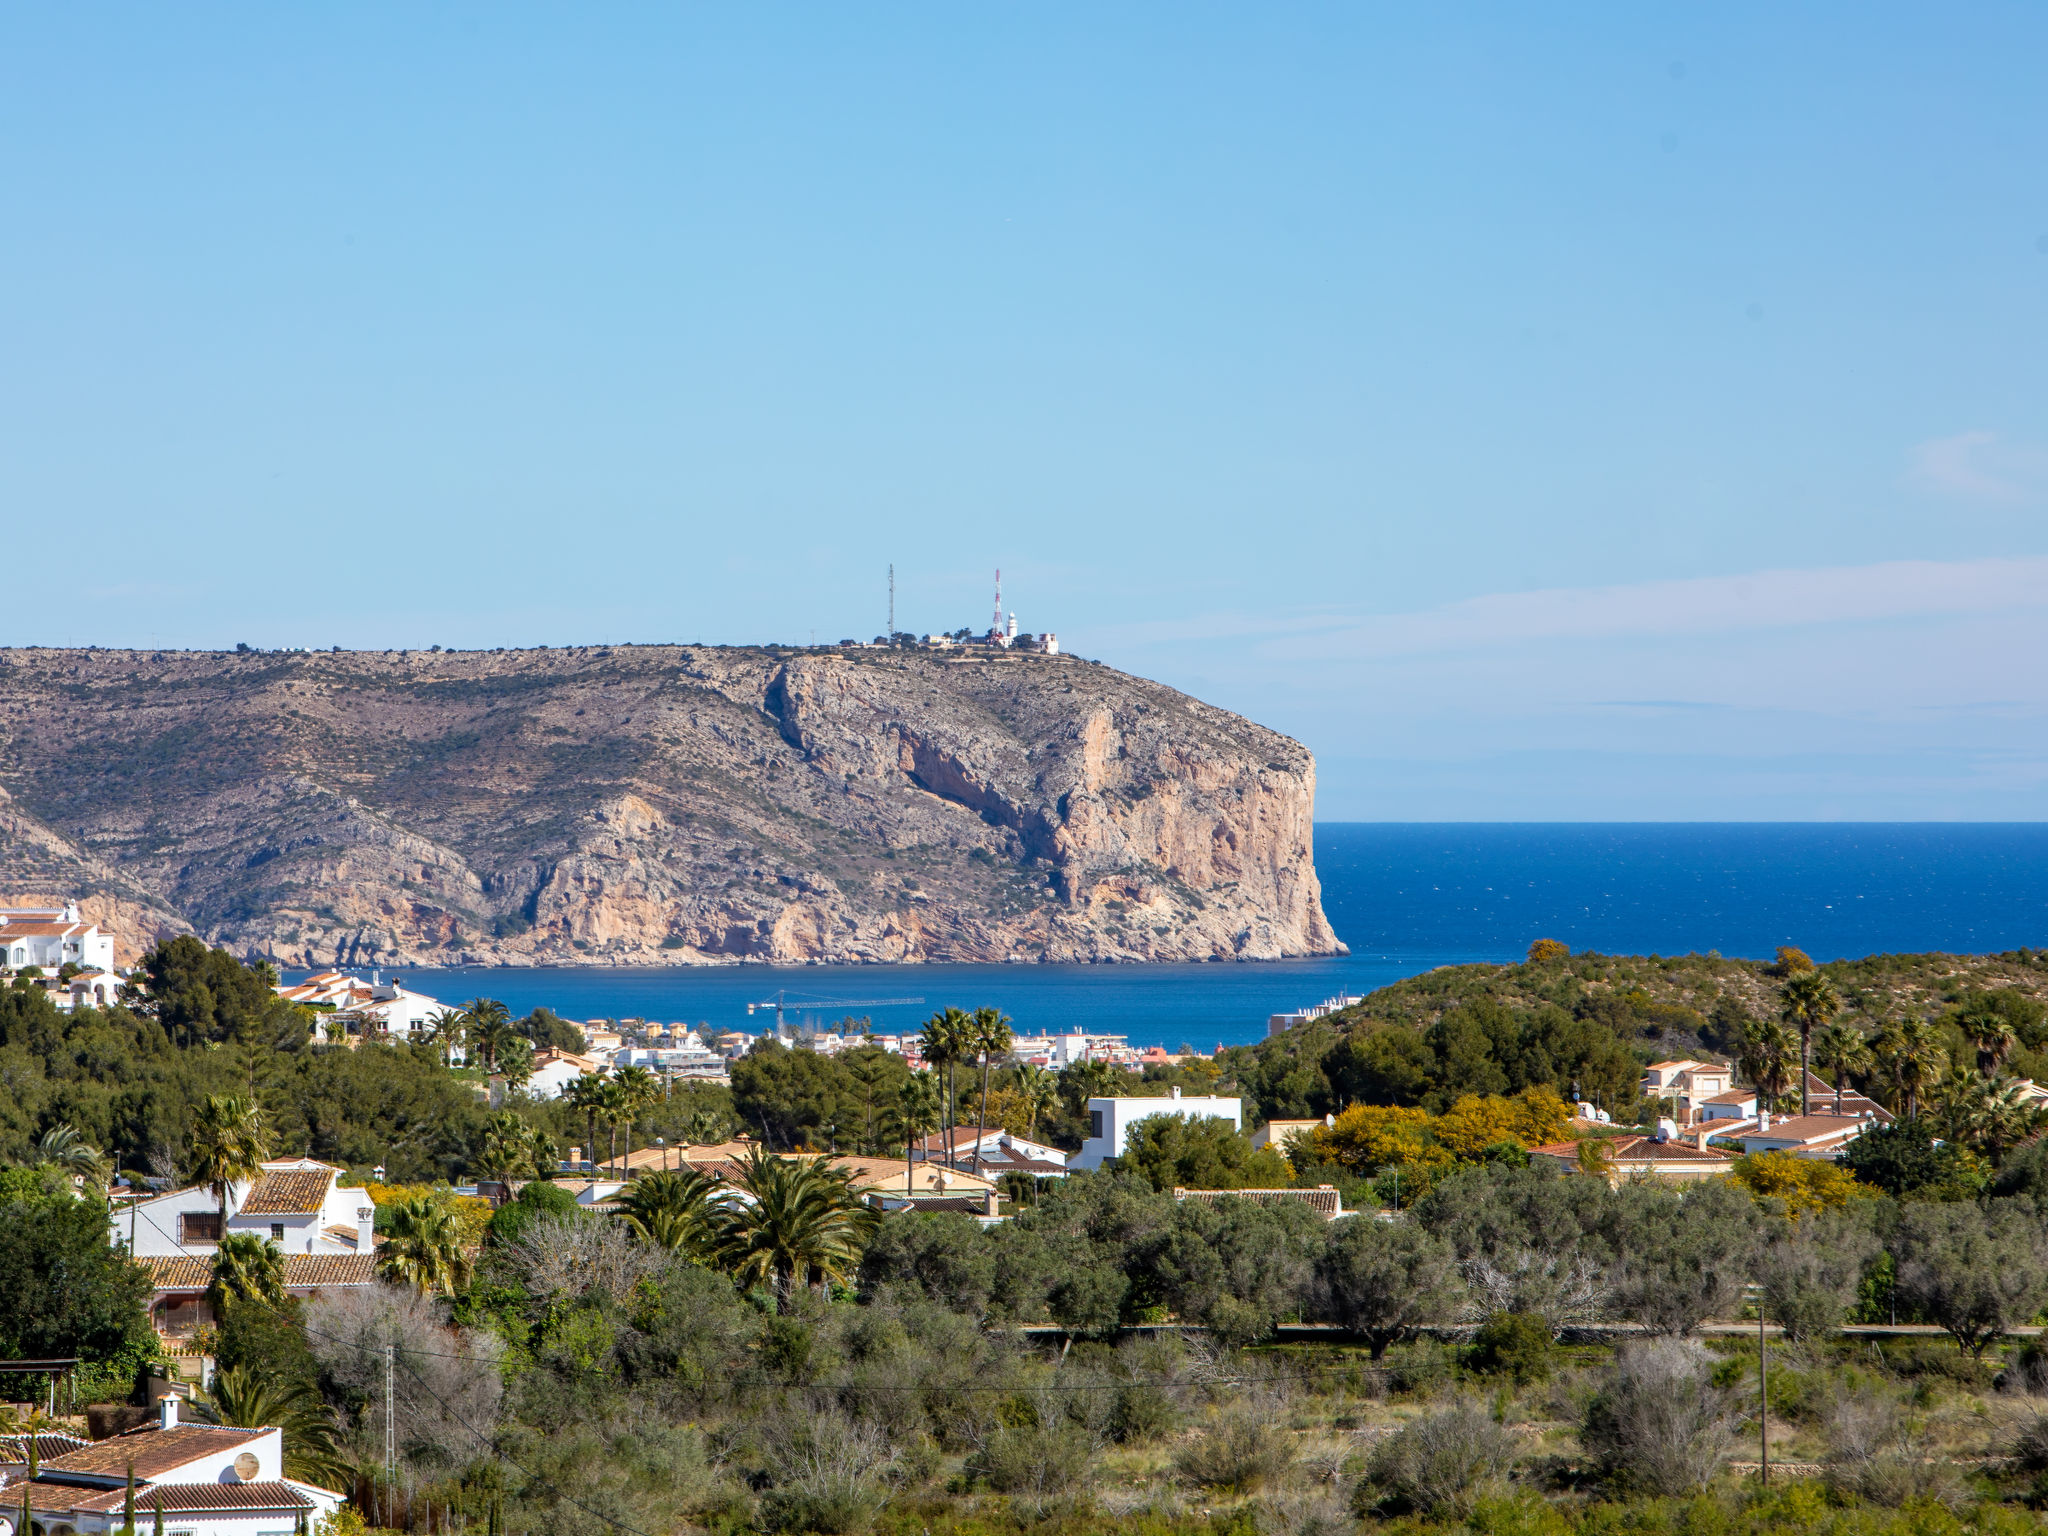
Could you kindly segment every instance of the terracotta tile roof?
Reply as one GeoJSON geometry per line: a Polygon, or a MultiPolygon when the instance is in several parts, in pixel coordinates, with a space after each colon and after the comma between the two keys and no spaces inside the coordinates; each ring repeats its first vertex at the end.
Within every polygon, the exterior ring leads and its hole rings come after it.
{"type": "Polygon", "coordinates": [[[47,1432],[39,1432],[32,1437],[27,1435],[0,1436],[0,1463],[27,1464],[29,1439],[34,1438],[36,1455],[39,1463],[86,1447],[91,1441],[67,1434],[47,1432]]]}
{"type": "Polygon", "coordinates": [[[1208,1204],[1232,1200],[1250,1200],[1260,1204],[1303,1204],[1328,1219],[1344,1214],[1338,1192],[1332,1185],[1314,1188],[1255,1188],[1228,1190],[1190,1190],[1176,1187],[1172,1192],[1176,1201],[1192,1200],[1208,1204]]]}
{"type": "Polygon", "coordinates": [[[353,1247],[357,1245],[360,1235],[356,1227],[336,1224],[327,1226],[322,1229],[324,1235],[338,1242],[344,1242],[353,1247]]]}
{"type": "MultiPolygon", "coordinates": [[[[284,1255],[286,1289],[293,1290],[376,1283],[375,1254],[320,1255],[314,1254],[284,1255]]],[[[155,1291],[205,1291],[211,1283],[211,1264],[208,1260],[187,1256],[170,1256],[141,1260],[149,1269],[155,1291]]]]}
{"type": "Polygon", "coordinates": [[[1810,1144],[1837,1139],[1867,1130],[1876,1122],[1867,1118],[1813,1114],[1774,1120],[1768,1130],[1760,1128],[1739,1133],[1744,1140],[1782,1140],[1810,1144]]]}
{"type": "MultiPolygon", "coordinates": [[[[136,1490],[136,1510],[153,1512],[160,1508],[167,1514],[208,1511],[294,1511],[313,1507],[313,1501],[286,1481],[237,1483],[161,1483],[136,1490]]],[[[124,1506],[126,1487],[94,1493],[63,1506],[58,1503],[65,1491],[64,1486],[39,1482],[35,1485],[40,1489],[47,1487],[54,1496],[50,1507],[67,1507],[74,1511],[100,1513],[118,1511],[124,1506]]],[[[35,1502],[44,1503],[40,1494],[35,1502]]]]}
{"type": "Polygon", "coordinates": [[[205,1290],[211,1282],[211,1265],[207,1261],[189,1256],[167,1256],[138,1260],[150,1269],[153,1288],[159,1291],[186,1290],[205,1290]]]}
{"type": "Polygon", "coordinates": [[[241,1429],[210,1425],[182,1424],[168,1430],[152,1425],[86,1446],[43,1464],[44,1473],[125,1478],[131,1460],[138,1479],[154,1479],[203,1457],[245,1447],[252,1439],[275,1430],[241,1429]]]}
{"type": "Polygon", "coordinates": [[[376,1256],[371,1252],[343,1255],[300,1254],[286,1256],[285,1279],[288,1290],[376,1284],[376,1256]]]}
{"type": "MultiPolygon", "coordinates": [[[[1726,1153],[1712,1149],[1703,1150],[1689,1143],[1679,1141],[1659,1142],[1652,1137],[1633,1135],[1605,1139],[1598,1143],[1607,1147],[1611,1163],[1617,1165],[1646,1162],[1692,1163],[1724,1163],[1731,1160],[1726,1153]]],[[[1581,1143],[1559,1142],[1529,1148],[1532,1156],[1543,1156],[1577,1165],[1581,1143]]]]}
{"type": "Polygon", "coordinates": [[[324,1204],[331,1177],[328,1171],[291,1170],[267,1172],[251,1189],[239,1209],[238,1215],[305,1214],[318,1212],[324,1204]]]}

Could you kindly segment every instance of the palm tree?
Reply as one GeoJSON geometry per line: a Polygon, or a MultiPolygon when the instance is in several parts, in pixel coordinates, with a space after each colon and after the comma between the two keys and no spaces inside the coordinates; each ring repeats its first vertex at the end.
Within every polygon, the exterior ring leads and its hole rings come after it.
{"type": "Polygon", "coordinates": [[[629,1161],[632,1153],[632,1131],[635,1120],[658,1104],[661,1098],[660,1083],[648,1068],[637,1066],[628,1066],[618,1070],[615,1080],[618,1087],[626,1126],[625,1155],[629,1161]]]}
{"type": "Polygon", "coordinates": [[[718,1252],[721,1261],[743,1284],[771,1284],[779,1303],[786,1306],[793,1288],[814,1282],[844,1281],[850,1277],[877,1222],[876,1213],[857,1198],[850,1188],[850,1174],[819,1157],[785,1158],[756,1147],[746,1163],[738,1186],[752,1199],[732,1204],[722,1221],[718,1252]]]}
{"type": "Polygon", "coordinates": [[[2001,1164],[2007,1152],[2041,1130],[2044,1116],[2019,1080],[2001,1073],[1987,1082],[1981,1104],[1978,1137],[1980,1147],[1994,1164],[2001,1164]]]}
{"type": "Polygon", "coordinates": [[[1781,1018],[1798,1028],[1800,1040],[1800,1106],[1802,1115],[1809,1111],[1808,1079],[1811,1041],[1814,1030],[1826,1024],[1841,1009],[1840,999],[1832,982],[1823,971],[1807,970],[1790,976],[1782,991],[1781,1018]]]}
{"type": "Polygon", "coordinates": [[[378,1254],[378,1273],[385,1279],[410,1285],[422,1295],[438,1293],[451,1295],[469,1286],[472,1265],[462,1246],[460,1225],[452,1211],[430,1196],[421,1196],[399,1204],[393,1210],[386,1242],[378,1254]]]}
{"type": "Polygon", "coordinates": [[[1954,1060],[1926,1092],[1931,1119],[1942,1138],[1963,1145],[1973,1145],[1978,1139],[1986,1118],[1986,1081],[1962,1062],[1954,1060]]]}
{"type": "Polygon", "coordinates": [[[193,1401],[194,1416],[221,1425],[248,1428],[274,1426],[282,1431],[285,1476],[342,1492],[348,1485],[351,1470],[342,1455],[334,1419],[317,1392],[309,1387],[238,1365],[217,1369],[211,1389],[193,1401]]]}
{"type": "Polygon", "coordinates": [[[619,1123],[630,1116],[630,1099],[628,1091],[617,1078],[601,1080],[599,1090],[599,1107],[607,1126],[608,1136],[608,1162],[616,1160],[619,1123]]]}
{"type": "Polygon", "coordinates": [[[1921,1095],[1942,1070],[1946,1058],[1937,1029],[1924,1019],[1909,1017],[1889,1024],[1881,1031],[1872,1048],[1879,1065],[1893,1085],[1899,1110],[1907,1120],[1917,1118],[1921,1095]]]}
{"type": "Polygon", "coordinates": [[[536,1165],[532,1133],[523,1121],[510,1111],[502,1111],[488,1120],[482,1147],[483,1170],[496,1175],[501,1179],[544,1175],[549,1169],[543,1165],[536,1165]]]}
{"type": "MultiPolygon", "coordinates": [[[[953,1068],[971,1048],[971,1020],[963,1010],[949,1007],[940,1011],[927,1021],[922,1030],[923,1054],[926,1063],[939,1072],[942,1089],[940,1132],[949,1131],[953,1123],[955,1102],[953,1068]]],[[[952,1149],[948,1138],[946,1150],[949,1155],[952,1149]]]]}
{"type": "Polygon", "coordinates": [[[190,1135],[190,1160],[196,1176],[210,1188],[219,1206],[221,1234],[225,1237],[229,1195],[234,1184],[255,1181],[269,1152],[269,1136],[261,1107],[246,1097],[216,1095],[207,1097],[193,1114],[190,1135]]]}
{"type": "Polygon", "coordinates": [[[462,1020],[469,1040],[481,1055],[487,1073],[495,1072],[499,1054],[514,1033],[507,1006],[497,999],[477,998],[466,1003],[461,1011],[462,1020]]]}
{"type": "Polygon", "coordinates": [[[979,1175],[982,1165],[982,1133],[986,1128],[990,1072],[996,1056],[1008,1054],[1014,1042],[1010,1019],[991,1006],[975,1010],[970,1025],[970,1042],[980,1058],[981,1074],[980,1107],[977,1114],[977,1134],[974,1161],[975,1173],[979,1175]]]}
{"type": "Polygon", "coordinates": [[[716,1145],[724,1141],[728,1133],[728,1124],[725,1117],[712,1110],[700,1109],[693,1112],[687,1126],[685,1134],[690,1144],[702,1146],[716,1145]]]}
{"type": "Polygon", "coordinates": [[[66,1121],[51,1127],[35,1144],[30,1166],[51,1171],[73,1188],[84,1186],[102,1188],[111,1176],[108,1158],[66,1121]]]}
{"type": "Polygon", "coordinates": [[[1980,1001],[1967,1010],[1958,1021],[1959,1026],[1976,1051],[1978,1071],[1987,1078],[1994,1074],[2017,1043],[2016,1033],[2011,1021],[1984,1002],[1980,1001]]]}
{"type": "Polygon", "coordinates": [[[597,1120],[604,1107],[605,1095],[605,1083],[603,1078],[595,1074],[584,1074],[568,1084],[560,1096],[572,1106],[586,1115],[587,1138],[584,1148],[586,1158],[595,1163],[595,1132],[597,1120]]]}
{"type": "Polygon", "coordinates": [[[438,1047],[443,1067],[451,1065],[451,1052],[464,1043],[466,1031],[464,1014],[461,1010],[444,1008],[437,1011],[427,1020],[423,1043],[438,1047]]]}
{"type": "Polygon", "coordinates": [[[282,1308],[286,1302],[284,1257],[278,1245],[253,1233],[224,1234],[215,1252],[207,1298],[217,1320],[224,1318],[231,1302],[254,1300],[272,1307],[282,1308]]]}
{"type": "Polygon", "coordinates": [[[1773,1109],[1785,1093],[1797,1044],[1790,1030],[1782,1023],[1766,1020],[1751,1022],[1745,1026],[1738,1056],[1738,1067],[1759,1092],[1760,1108],[1773,1109]]]}
{"type": "Polygon", "coordinates": [[[900,1096],[899,1112],[905,1135],[906,1181],[906,1197],[913,1188],[913,1155],[920,1138],[936,1130],[941,1120],[938,1089],[931,1072],[913,1074],[904,1084],[900,1096]]]}
{"type": "Polygon", "coordinates": [[[622,1217],[641,1239],[701,1262],[711,1257],[717,1245],[726,1197],[719,1181],[697,1169],[645,1173],[635,1180],[622,1199],[622,1217]]]}
{"type": "Polygon", "coordinates": [[[1059,1087],[1057,1076],[1043,1067],[1028,1063],[1019,1067],[1019,1089],[1029,1110],[1027,1137],[1035,1140],[1036,1120],[1043,1114],[1049,1113],[1058,1103],[1059,1087]]]}
{"type": "Polygon", "coordinates": [[[1818,1033],[1813,1042],[1814,1060],[1833,1077],[1836,1115],[1841,1115],[1845,1079],[1850,1075],[1867,1073],[1873,1063],[1869,1045],[1862,1032],[1851,1025],[1836,1021],[1828,1024],[1818,1033]]]}

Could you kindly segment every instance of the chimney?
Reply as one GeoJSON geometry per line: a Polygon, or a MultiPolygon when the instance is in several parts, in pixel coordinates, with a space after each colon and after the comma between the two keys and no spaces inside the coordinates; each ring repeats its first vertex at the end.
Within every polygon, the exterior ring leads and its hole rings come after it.
{"type": "Polygon", "coordinates": [[[179,1399],[174,1392],[163,1397],[159,1402],[160,1416],[159,1429],[164,1430],[175,1429],[179,1424],[179,1399]]]}
{"type": "Polygon", "coordinates": [[[999,1215],[999,1191],[991,1187],[985,1194],[985,1215],[992,1217],[999,1215]]]}
{"type": "Polygon", "coordinates": [[[367,1202],[357,1208],[356,1253],[367,1254],[374,1250],[374,1229],[375,1205],[367,1202]]]}
{"type": "Polygon", "coordinates": [[[1179,1100],[1182,1096],[1180,1087],[1175,1086],[1170,1089],[1170,1095],[1173,1100],[1179,1100]]]}

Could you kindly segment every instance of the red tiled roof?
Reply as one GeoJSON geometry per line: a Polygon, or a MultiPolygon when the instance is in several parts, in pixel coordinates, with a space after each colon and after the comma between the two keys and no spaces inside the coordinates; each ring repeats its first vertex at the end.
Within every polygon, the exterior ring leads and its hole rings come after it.
{"type": "Polygon", "coordinates": [[[1324,1186],[1315,1188],[1254,1188],[1227,1190],[1191,1190],[1176,1187],[1172,1192],[1176,1201],[1194,1200],[1202,1203],[1213,1204],[1219,1201],[1245,1199],[1261,1204],[1301,1203],[1328,1219],[1343,1214],[1339,1196],[1335,1187],[1324,1186]]]}
{"type": "Polygon", "coordinates": [[[36,1456],[39,1463],[85,1447],[92,1442],[76,1436],[50,1432],[39,1432],[32,1436],[26,1435],[0,1436],[0,1462],[25,1465],[28,1459],[30,1438],[34,1439],[36,1456]]]}
{"type": "Polygon", "coordinates": [[[276,1431],[195,1424],[181,1424],[167,1431],[153,1424],[91,1445],[44,1463],[42,1470],[49,1473],[125,1477],[131,1463],[138,1479],[153,1479],[203,1457],[245,1447],[253,1438],[276,1431]]]}
{"type": "Polygon", "coordinates": [[[1865,1118],[1819,1114],[1796,1116],[1774,1121],[1768,1130],[1759,1128],[1739,1133],[1739,1139],[1763,1139],[1784,1140],[1808,1143],[1832,1139],[1848,1133],[1866,1130],[1875,1122],[1865,1118]]]}
{"type": "MultiPolygon", "coordinates": [[[[374,1254],[323,1255],[292,1254],[284,1256],[284,1278],[287,1291],[376,1283],[374,1254]]],[[[211,1262],[191,1256],[170,1256],[139,1260],[149,1268],[155,1291],[205,1291],[211,1283],[211,1262]]]]}
{"type": "Polygon", "coordinates": [[[267,1172],[252,1187],[239,1209],[238,1215],[307,1214],[318,1212],[323,1206],[332,1175],[326,1170],[283,1170],[267,1172]]]}
{"type": "MultiPolygon", "coordinates": [[[[313,1507],[313,1501],[286,1481],[233,1483],[160,1483],[136,1490],[135,1503],[138,1511],[177,1513],[209,1511],[294,1511],[313,1507]]],[[[81,1491],[39,1481],[34,1486],[50,1491],[49,1507],[99,1513],[119,1510],[125,1505],[126,1485],[62,1503],[63,1493],[81,1491]]],[[[41,1506],[46,1502],[40,1493],[35,1502],[41,1506]]]]}

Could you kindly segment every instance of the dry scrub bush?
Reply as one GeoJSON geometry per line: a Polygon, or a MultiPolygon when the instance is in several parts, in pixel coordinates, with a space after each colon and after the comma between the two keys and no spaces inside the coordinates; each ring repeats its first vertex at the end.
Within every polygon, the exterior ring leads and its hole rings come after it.
{"type": "Polygon", "coordinates": [[[351,1409],[371,1441],[382,1444],[386,1346],[393,1347],[394,1414],[400,1453],[417,1468],[458,1465],[475,1455],[496,1426],[503,1387],[497,1360],[502,1348],[494,1335],[447,1326],[440,1303],[402,1287],[378,1286],[330,1290],[307,1303],[304,1315],[309,1345],[327,1378],[351,1409]]]}
{"type": "Polygon", "coordinates": [[[1226,1407],[1182,1444],[1173,1458],[1174,1471],[1186,1482],[1202,1489],[1239,1494],[1251,1494],[1283,1475],[1293,1463],[1294,1451],[1289,1437],[1275,1425],[1282,1405],[1261,1401],[1246,1401],[1226,1407]]]}
{"type": "Polygon", "coordinates": [[[1358,1513],[1364,1516],[1375,1502],[1392,1500],[1425,1515],[1467,1515],[1478,1499],[1497,1487],[1507,1474],[1516,1454],[1516,1436],[1473,1399],[1465,1398],[1406,1425],[1376,1445],[1355,1502],[1358,1513]]]}
{"type": "Polygon", "coordinates": [[[1954,1468],[1931,1455],[1924,1436],[1916,1434],[1895,1400],[1861,1393],[1844,1397],[1835,1404],[1827,1425],[1827,1484],[1832,1490],[1889,1508],[1925,1501],[1955,1504],[1961,1496],[1961,1484],[1954,1468]]]}
{"type": "Polygon", "coordinates": [[[870,1527],[888,1499],[889,1487],[886,1475],[895,1457],[888,1435],[878,1426],[852,1421],[829,1411],[785,1421],[766,1442],[767,1470],[772,1486],[761,1502],[763,1519],[771,1530],[817,1532],[822,1536],[854,1536],[870,1527]]]}
{"type": "Polygon", "coordinates": [[[1622,1346],[1586,1408],[1580,1442],[1615,1486],[1647,1494],[1674,1496],[1702,1488],[1712,1477],[1726,1452],[1733,1419],[1725,1394],[1711,1384],[1713,1357],[1698,1343],[1670,1338],[1622,1346]]]}

